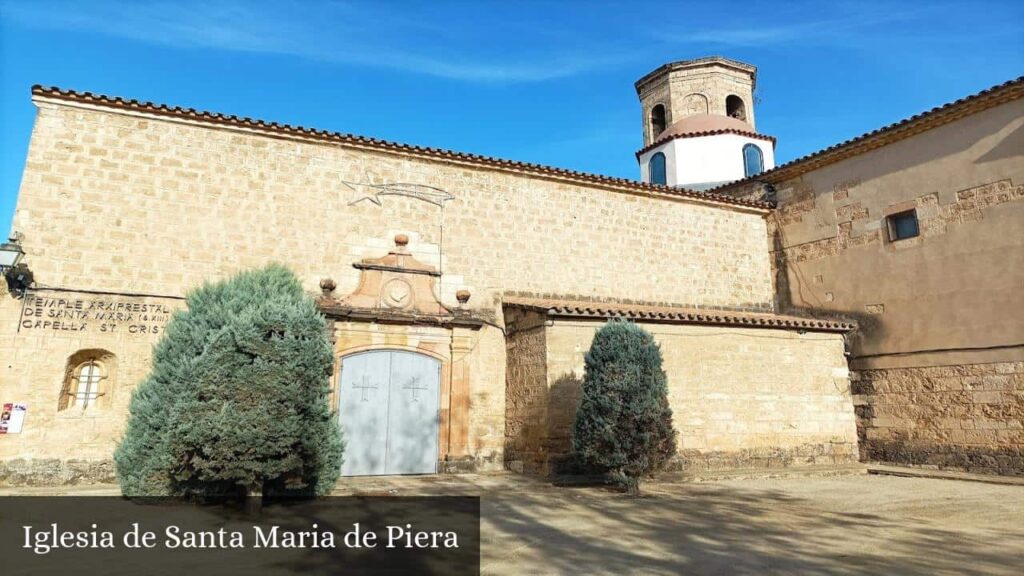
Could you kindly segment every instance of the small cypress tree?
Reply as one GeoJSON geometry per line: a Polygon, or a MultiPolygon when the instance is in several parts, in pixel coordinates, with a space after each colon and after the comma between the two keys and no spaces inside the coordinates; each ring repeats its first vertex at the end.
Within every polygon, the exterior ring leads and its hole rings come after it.
{"type": "Polygon", "coordinates": [[[245,494],[254,498],[266,491],[324,494],[331,490],[340,472],[343,444],[339,426],[328,405],[329,379],[333,369],[333,356],[324,319],[292,273],[278,264],[195,289],[187,298],[187,309],[176,313],[154,350],[152,370],[133,395],[126,433],[115,453],[116,472],[123,492],[127,496],[245,494]]]}
{"type": "Polygon", "coordinates": [[[585,357],[585,370],[581,400],[577,411],[572,440],[572,448],[577,459],[589,468],[606,474],[633,494],[639,494],[639,480],[644,475],[661,468],[676,453],[676,434],[672,424],[672,412],[667,399],[667,387],[660,349],[650,334],[631,322],[611,321],[598,330],[585,357]]]}

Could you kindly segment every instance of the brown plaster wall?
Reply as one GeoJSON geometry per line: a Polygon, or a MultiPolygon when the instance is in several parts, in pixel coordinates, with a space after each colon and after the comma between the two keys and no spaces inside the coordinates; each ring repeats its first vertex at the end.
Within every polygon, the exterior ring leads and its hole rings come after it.
{"type": "MultiPolygon", "coordinates": [[[[861,373],[860,431],[864,458],[900,463],[926,463],[975,470],[1022,474],[1020,433],[1020,393],[971,388],[976,383],[949,379],[993,378],[1002,381],[1007,375],[993,371],[1024,360],[1024,102],[1018,99],[840,162],[819,168],[792,179],[775,183],[780,207],[768,224],[774,249],[773,267],[781,312],[819,309],[855,318],[860,326],[852,348],[851,368],[861,373]],[[921,229],[919,237],[892,242],[888,237],[884,217],[895,212],[915,208],[921,229]]],[[[759,183],[734,188],[733,194],[749,197],[760,191],[759,183]]]]}

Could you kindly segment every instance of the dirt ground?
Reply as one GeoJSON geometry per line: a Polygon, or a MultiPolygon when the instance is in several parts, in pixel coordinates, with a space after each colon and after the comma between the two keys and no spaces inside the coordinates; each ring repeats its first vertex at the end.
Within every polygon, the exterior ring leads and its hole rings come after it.
{"type": "MultiPolygon", "coordinates": [[[[439,494],[474,494],[482,496],[482,573],[487,575],[540,574],[1020,574],[1024,559],[1024,487],[949,480],[866,475],[688,483],[647,483],[644,497],[634,498],[599,488],[566,488],[512,474],[356,479],[341,483],[336,493],[439,494]]],[[[116,493],[114,486],[70,488],[66,493],[116,493]]],[[[0,496],[14,492],[0,488],[0,496]]]]}

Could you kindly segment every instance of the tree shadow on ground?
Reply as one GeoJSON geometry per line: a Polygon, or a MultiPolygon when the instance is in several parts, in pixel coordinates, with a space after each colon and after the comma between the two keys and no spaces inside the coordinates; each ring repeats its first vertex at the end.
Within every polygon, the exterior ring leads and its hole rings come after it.
{"type": "MultiPolygon", "coordinates": [[[[1016,538],[1007,532],[961,531],[907,518],[889,518],[869,513],[838,513],[815,507],[810,501],[773,490],[751,490],[709,485],[662,484],[648,489],[649,498],[633,498],[593,488],[536,490],[488,493],[483,495],[484,574],[525,573],[570,574],[918,574],[1011,573],[1020,561],[1020,548],[1010,545],[1016,538]]],[[[1017,531],[1017,543],[1024,531],[1017,531]]]]}

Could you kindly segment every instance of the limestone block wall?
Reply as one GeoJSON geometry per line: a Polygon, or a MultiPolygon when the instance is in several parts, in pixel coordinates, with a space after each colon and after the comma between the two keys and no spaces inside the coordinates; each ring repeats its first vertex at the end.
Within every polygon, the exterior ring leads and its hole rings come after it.
{"type": "MultiPolygon", "coordinates": [[[[727,327],[639,323],[660,343],[669,387],[669,399],[679,437],[679,467],[691,471],[845,464],[857,461],[857,439],[848,373],[841,335],[727,327]]],[[[508,403],[508,420],[525,422],[523,429],[510,428],[509,445],[521,446],[522,459],[510,463],[540,473],[554,472],[569,451],[572,425],[579,399],[585,354],[601,322],[558,320],[515,337],[533,342],[532,346],[509,350],[510,399],[517,389],[532,388],[529,396],[541,398],[520,404],[508,403]],[[536,364],[542,357],[546,365],[546,378],[539,382],[536,364]],[[544,332],[544,354],[539,354],[538,332],[544,332]],[[531,369],[516,373],[511,366],[531,365],[531,369]],[[531,360],[519,358],[521,352],[531,360]]]]}
{"type": "Polygon", "coordinates": [[[50,285],[179,295],[203,281],[276,260],[289,264],[312,292],[325,275],[336,279],[340,295],[353,291],[359,278],[352,262],[385,252],[396,232],[408,233],[414,257],[442,271],[440,300],[454,306],[456,289],[470,288],[476,306],[489,306],[502,292],[541,293],[752,310],[771,310],[772,300],[763,211],[713,205],[706,201],[640,193],[476,164],[298,138],[288,138],[97,108],[80,108],[41,101],[14,220],[38,280],[50,285]],[[374,196],[377,191],[362,185],[401,182],[440,188],[454,196],[440,208],[421,199],[402,196],[374,196]],[[595,254],[615,254],[622,265],[611,275],[606,261],[595,254]]]}
{"type": "Polygon", "coordinates": [[[1024,476],[1024,361],[981,364],[865,370],[854,373],[853,382],[862,454],[866,460],[959,469],[975,472],[1024,476]]]}
{"type": "Polygon", "coordinates": [[[521,325],[525,322],[526,327],[509,334],[506,339],[506,351],[507,365],[505,395],[505,433],[506,437],[504,458],[507,466],[514,471],[519,472],[540,470],[546,465],[546,443],[549,435],[548,410],[550,399],[547,366],[547,354],[546,333],[540,314],[514,309],[508,312],[510,318],[521,325]]]}
{"type": "Polygon", "coordinates": [[[169,317],[163,310],[180,309],[181,301],[158,298],[130,298],[95,294],[38,292],[22,300],[15,300],[0,289],[0,402],[26,403],[28,407],[22,433],[0,435],[0,485],[109,481],[113,479],[112,454],[126,422],[132,392],[149,371],[151,351],[169,317]],[[99,351],[103,374],[95,404],[84,409],[69,404],[66,390],[76,355],[84,351],[99,351]],[[100,312],[95,307],[114,304],[148,305],[155,312],[100,312]]]}
{"type": "Polygon", "coordinates": [[[711,66],[703,70],[694,70],[671,74],[669,80],[669,88],[672,100],[672,112],[675,120],[694,114],[704,114],[727,115],[726,100],[728,96],[736,96],[743,100],[745,106],[746,120],[754,130],[753,82],[750,75],[727,68],[711,66]],[[702,100],[693,96],[703,96],[702,100]]]}
{"type": "Polygon", "coordinates": [[[651,113],[654,107],[660,104],[666,109],[666,124],[669,125],[688,116],[700,114],[727,115],[726,99],[731,95],[740,98],[744,104],[746,120],[751,125],[751,132],[755,130],[753,93],[756,70],[741,71],[731,65],[712,62],[713,58],[704,63],[696,62],[678,69],[674,68],[639,82],[637,87],[641,105],[644,146],[650,145],[658,136],[652,132],[650,124],[651,113]]]}
{"type": "MultiPolygon", "coordinates": [[[[498,318],[503,294],[545,294],[760,311],[773,307],[763,210],[524,171],[476,162],[256,131],[97,105],[40,99],[14,221],[37,283],[67,297],[83,290],[116,293],[125,301],[145,302],[144,293],[175,303],[193,286],[276,261],[291,267],[312,294],[325,276],[335,279],[339,296],[353,292],[360,278],[352,263],[388,252],[397,233],[408,234],[413,257],[441,270],[438,298],[448,306],[457,306],[456,290],[471,291],[470,309],[498,318]],[[440,188],[452,196],[442,208],[417,196],[381,195],[365,184],[402,183],[440,188]]],[[[53,481],[68,481],[68,463],[80,459],[95,479],[103,474],[125,423],[127,398],[147,371],[153,334],[102,333],[96,321],[85,331],[22,326],[22,302],[4,295],[0,299],[0,402],[29,402],[25,432],[0,438],[0,462],[15,472],[32,468],[23,459],[35,459],[53,481]],[[117,391],[109,409],[75,421],[58,416],[57,408],[68,357],[81,349],[106,349],[118,359],[117,391]]],[[[505,441],[505,343],[499,329],[488,329],[468,340],[453,336],[451,357],[465,356],[459,367],[466,389],[465,454],[484,466],[501,462],[505,441]]]]}

